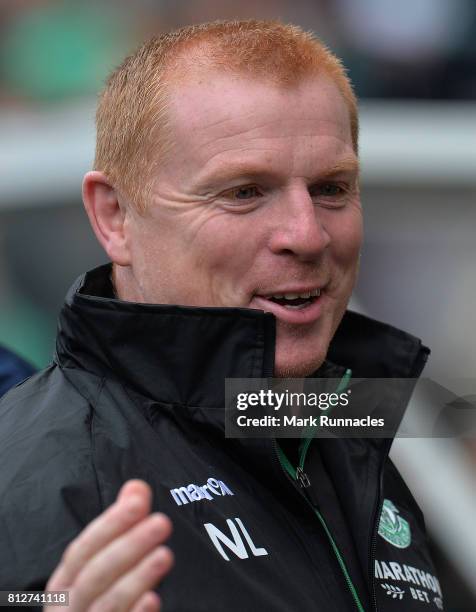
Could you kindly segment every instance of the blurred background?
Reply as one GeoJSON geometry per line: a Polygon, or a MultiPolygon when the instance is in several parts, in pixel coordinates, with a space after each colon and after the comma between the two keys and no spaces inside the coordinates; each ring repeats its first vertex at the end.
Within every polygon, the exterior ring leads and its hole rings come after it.
{"type": "MultiPolygon", "coordinates": [[[[106,260],[89,228],[81,203],[80,190],[82,174],[90,168],[94,153],[94,100],[106,76],[143,38],[186,24],[222,18],[280,18],[314,31],[344,60],[361,102],[362,191],[366,228],[360,279],[352,306],[360,311],[403,328],[423,339],[433,351],[425,373],[436,381],[444,377],[476,378],[476,0],[200,0],[63,0],[0,0],[0,341],[38,367],[46,365],[52,356],[57,312],[67,289],[78,274],[106,260]]],[[[454,437],[436,440],[396,440],[392,454],[425,512],[446,600],[445,610],[452,612],[476,611],[476,446],[474,440],[454,437]]]]}

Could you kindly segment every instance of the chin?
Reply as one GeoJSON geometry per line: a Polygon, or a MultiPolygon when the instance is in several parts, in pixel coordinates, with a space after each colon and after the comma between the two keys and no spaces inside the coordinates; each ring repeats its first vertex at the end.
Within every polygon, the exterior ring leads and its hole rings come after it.
{"type": "Polygon", "coordinates": [[[303,378],[311,375],[322,365],[326,355],[324,351],[319,351],[319,354],[305,357],[302,355],[298,356],[294,359],[290,358],[289,354],[280,355],[280,351],[277,351],[275,365],[274,376],[278,378],[303,378]]]}
{"type": "Polygon", "coordinates": [[[325,360],[333,333],[333,328],[329,319],[320,320],[318,324],[298,331],[294,328],[283,324],[279,322],[277,326],[275,362],[274,376],[281,378],[302,378],[312,375],[322,364],[325,360]]]}

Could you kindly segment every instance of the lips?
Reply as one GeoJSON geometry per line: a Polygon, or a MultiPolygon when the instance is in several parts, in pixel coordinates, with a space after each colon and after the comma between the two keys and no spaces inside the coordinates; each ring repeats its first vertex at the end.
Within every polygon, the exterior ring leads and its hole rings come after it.
{"type": "Polygon", "coordinates": [[[308,324],[317,320],[320,316],[322,312],[322,307],[325,297],[325,292],[320,288],[316,287],[297,291],[278,291],[272,294],[264,295],[255,295],[249,305],[253,308],[257,308],[273,314],[281,321],[292,324],[308,324]]]}
{"type": "Polygon", "coordinates": [[[265,296],[266,299],[278,304],[288,309],[297,309],[299,310],[307,307],[320,296],[320,288],[310,290],[300,293],[292,293],[292,292],[281,294],[274,294],[269,296],[265,296]]]}

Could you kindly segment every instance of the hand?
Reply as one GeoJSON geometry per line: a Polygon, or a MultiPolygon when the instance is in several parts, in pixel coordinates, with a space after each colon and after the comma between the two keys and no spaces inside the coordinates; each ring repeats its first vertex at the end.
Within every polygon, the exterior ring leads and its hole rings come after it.
{"type": "Polygon", "coordinates": [[[45,606],[43,612],[58,612],[62,610],[70,612],[157,612],[160,608],[160,598],[153,590],[173,565],[173,555],[169,548],[161,544],[171,535],[172,525],[169,517],[158,513],[150,514],[152,493],[150,488],[144,481],[130,480],[123,485],[115,503],[89,524],[68,546],[46,587],[46,591],[69,590],[69,607],[45,606]]]}

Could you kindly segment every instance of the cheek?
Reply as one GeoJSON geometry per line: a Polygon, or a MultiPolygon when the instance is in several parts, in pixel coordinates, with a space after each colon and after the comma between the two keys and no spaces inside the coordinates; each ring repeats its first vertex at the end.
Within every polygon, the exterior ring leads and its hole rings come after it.
{"type": "Polygon", "coordinates": [[[223,217],[218,217],[212,220],[197,233],[191,246],[197,257],[197,263],[199,267],[214,273],[232,277],[240,277],[252,268],[256,250],[256,241],[249,223],[245,223],[245,218],[241,219],[236,216],[227,215],[223,217]]]}
{"type": "Polygon", "coordinates": [[[363,238],[363,232],[362,217],[360,208],[350,210],[345,216],[333,218],[328,227],[332,240],[332,255],[333,259],[343,270],[343,272],[356,270],[358,266],[359,256],[363,238]]]}
{"type": "Polygon", "coordinates": [[[134,234],[131,238],[133,266],[133,274],[142,294],[144,301],[149,302],[165,303],[184,302],[183,292],[184,280],[188,266],[187,259],[187,250],[182,243],[179,235],[164,224],[150,217],[139,219],[134,229],[134,234]]]}

